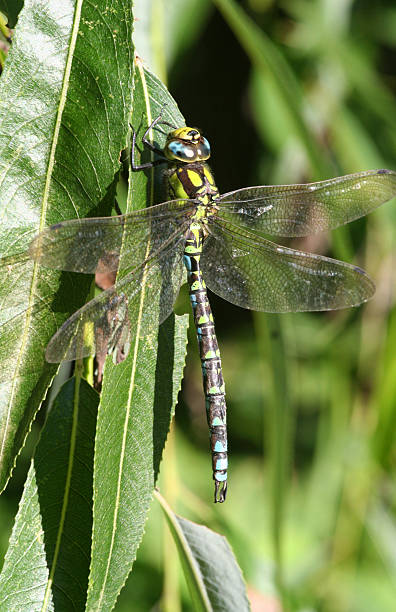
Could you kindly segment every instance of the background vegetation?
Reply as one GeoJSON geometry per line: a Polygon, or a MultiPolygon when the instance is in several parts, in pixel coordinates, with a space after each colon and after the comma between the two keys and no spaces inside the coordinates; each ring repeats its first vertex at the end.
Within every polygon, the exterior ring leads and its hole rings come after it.
{"type": "MultiPolygon", "coordinates": [[[[377,282],[377,293],[370,303],[355,310],[318,314],[267,315],[246,312],[211,296],[226,379],[231,468],[229,497],[225,505],[213,507],[200,368],[192,329],[183,389],[176,412],[176,427],[169,439],[161,468],[160,489],[175,511],[228,536],[247,582],[253,610],[273,611],[281,609],[360,612],[393,610],[396,594],[396,528],[395,505],[396,345],[395,274],[396,211],[394,201],[365,218],[327,235],[289,242],[294,247],[326,254],[363,266],[377,282]]],[[[201,127],[212,144],[212,166],[221,192],[255,184],[305,182],[372,168],[396,168],[396,9],[390,0],[349,2],[252,0],[235,4],[226,0],[170,0],[136,1],[136,43],[139,54],[170,89],[188,123],[201,127]]],[[[159,508],[153,506],[134,570],[117,603],[117,610],[150,610],[162,596],[165,610],[189,609],[189,599],[169,537],[159,517],[159,508]]],[[[6,548],[34,440],[31,436],[5,495],[0,499],[2,551],[6,548]]]]}

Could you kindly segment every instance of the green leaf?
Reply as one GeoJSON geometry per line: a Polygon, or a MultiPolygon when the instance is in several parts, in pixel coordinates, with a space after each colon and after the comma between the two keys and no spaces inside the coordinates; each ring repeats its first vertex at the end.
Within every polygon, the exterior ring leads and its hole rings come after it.
{"type": "Polygon", "coordinates": [[[395,435],[396,413],[395,407],[396,389],[396,358],[394,349],[396,338],[396,311],[393,306],[388,316],[388,323],[385,336],[385,341],[381,358],[381,365],[371,399],[372,407],[376,410],[377,418],[376,430],[372,442],[373,450],[379,464],[393,471],[393,460],[395,445],[395,435]]]}
{"type": "Polygon", "coordinates": [[[243,9],[232,0],[214,0],[215,4],[221,12],[256,68],[262,75],[265,80],[270,80],[283,104],[284,110],[289,116],[289,120],[294,127],[294,132],[304,148],[312,166],[313,173],[318,178],[326,176],[328,167],[304,118],[303,95],[299,84],[287,62],[280,51],[265,34],[254,21],[250,19],[243,9]]]}
{"type": "Polygon", "coordinates": [[[157,492],[155,496],[161,505],[177,547],[186,580],[188,585],[195,610],[212,611],[242,612],[250,609],[243,577],[234,555],[225,537],[218,534],[204,527],[174,514],[162,496],[157,492]]]}
{"type": "MultiPolygon", "coordinates": [[[[143,339],[137,337],[125,361],[115,366],[109,356],[106,361],[98,420],[95,461],[93,551],[87,608],[111,610],[130,571],[141,540],[164,445],[169,428],[171,416],[180,388],[186,352],[188,316],[176,317],[172,315],[155,331],[143,339]]],[[[133,124],[140,136],[165,103],[164,119],[178,126],[184,123],[174,101],[161,83],[138,63],[135,75],[133,117],[133,124]]],[[[147,175],[143,171],[132,174],[128,197],[128,211],[153,204],[157,200],[154,189],[154,177],[151,170],[147,175]]],[[[141,308],[145,308],[145,287],[142,283],[141,308]]],[[[120,275],[123,268],[123,253],[120,254],[120,275]]],[[[162,136],[156,131],[154,140],[159,141],[162,136]]]]}
{"type": "Polygon", "coordinates": [[[176,58],[185,55],[188,49],[195,43],[207,21],[210,11],[214,8],[209,0],[174,0],[170,3],[165,4],[156,0],[134,0],[134,12],[139,25],[134,30],[134,41],[138,54],[143,57],[146,65],[164,80],[167,73],[167,68],[172,66],[176,62],[176,58]]]}
{"type": "Polygon", "coordinates": [[[84,610],[87,590],[91,544],[93,470],[93,460],[98,394],[83,380],[73,378],[64,384],[55,400],[42,433],[26,482],[0,579],[0,610],[84,610]]]}
{"type": "Polygon", "coordinates": [[[7,17],[8,21],[8,25],[10,28],[14,28],[18,18],[19,13],[22,8],[24,3],[23,0],[0,0],[0,11],[4,13],[7,17]]]}
{"type": "Polygon", "coordinates": [[[287,592],[285,585],[283,550],[285,537],[284,530],[285,503],[290,485],[292,435],[295,417],[290,400],[287,360],[285,348],[284,329],[288,319],[277,314],[263,313],[256,313],[255,320],[257,331],[258,343],[270,364],[270,376],[266,379],[270,388],[269,400],[270,408],[267,413],[265,427],[268,437],[269,454],[271,457],[272,475],[270,503],[272,516],[271,533],[273,540],[274,557],[276,562],[274,576],[283,603],[286,609],[288,605],[286,598],[287,592]]]}
{"type": "Polygon", "coordinates": [[[91,216],[109,213],[113,202],[114,176],[119,168],[120,151],[126,146],[132,69],[131,29],[132,25],[131,3],[127,0],[114,0],[109,11],[85,0],[39,3],[27,0],[19,17],[12,46],[0,82],[0,150],[1,170],[0,203],[1,210],[0,243],[3,257],[0,289],[1,311],[0,346],[0,490],[5,486],[18,452],[23,444],[33,418],[45,394],[56,369],[44,361],[44,348],[60,324],[84,302],[91,282],[87,277],[50,271],[27,259],[26,250],[32,237],[47,225],[78,216],[91,216]],[[23,253],[16,262],[8,256],[23,253]]]}

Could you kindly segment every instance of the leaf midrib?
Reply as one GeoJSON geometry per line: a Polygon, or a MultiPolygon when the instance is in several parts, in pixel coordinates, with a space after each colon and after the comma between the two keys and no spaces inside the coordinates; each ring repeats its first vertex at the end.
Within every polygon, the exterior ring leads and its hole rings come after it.
{"type": "MultiPolygon", "coordinates": [[[[136,337],[128,395],[127,406],[126,404],[123,434],[117,481],[117,485],[116,500],[108,558],[98,602],[98,609],[101,609],[111,564],[117,526],[118,516],[120,504],[121,487],[127,435],[127,428],[132,404],[132,400],[135,387],[135,378],[138,360],[137,360],[140,341],[140,332],[145,296],[145,290],[147,278],[147,270],[145,266],[142,282],[142,289],[137,320],[136,337]]],[[[150,125],[152,121],[149,94],[142,64],[138,61],[135,62],[140,73],[141,79],[143,86],[145,103],[147,111],[147,118],[150,125]]],[[[150,200],[152,203],[154,196],[154,173],[152,168],[151,172],[150,191],[150,200]]],[[[144,261],[148,258],[151,246],[148,240],[144,261]]]]}
{"type": "MultiPolygon", "coordinates": [[[[69,47],[62,84],[60,96],[49,157],[42,200],[39,231],[42,231],[45,225],[46,215],[48,208],[48,200],[50,187],[55,161],[56,148],[58,143],[61,121],[66,102],[71,70],[81,17],[82,0],[77,0],[70,39],[69,47]]],[[[30,331],[30,326],[32,318],[34,296],[37,288],[38,278],[39,264],[34,262],[25,321],[22,336],[22,342],[19,349],[15,368],[11,381],[11,392],[9,398],[4,434],[2,438],[0,450],[0,465],[3,458],[9,425],[11,412],[17,387],[18,374],[25,351],[30,331]]]]}

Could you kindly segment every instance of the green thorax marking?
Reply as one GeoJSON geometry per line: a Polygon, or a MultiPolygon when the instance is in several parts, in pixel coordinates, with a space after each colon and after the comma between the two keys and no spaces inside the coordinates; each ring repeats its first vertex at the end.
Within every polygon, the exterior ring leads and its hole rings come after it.
{"type": "MultiPolygon", "coordinates": [[[[203,162],[195,162],[186,164],[173,166],[169,169],[168,174],[169,196],[174,199],[180,198],[199,199],[205,207],[218,197],[219,193],[209,166],[203,162]]],[[[201,209],[199,213],[201,218],[208,215],[208,210],[201,209]]]]}

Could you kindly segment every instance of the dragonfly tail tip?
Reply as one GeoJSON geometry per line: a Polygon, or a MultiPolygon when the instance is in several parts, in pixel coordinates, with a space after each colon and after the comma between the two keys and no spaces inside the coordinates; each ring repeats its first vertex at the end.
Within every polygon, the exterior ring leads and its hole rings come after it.
{"type": "Polygon", "coordinates": [[[216,480],[215,483],[214,503],[222,503],[226,500],[227,488],[227,480],[220,482],[216,480]]]}

